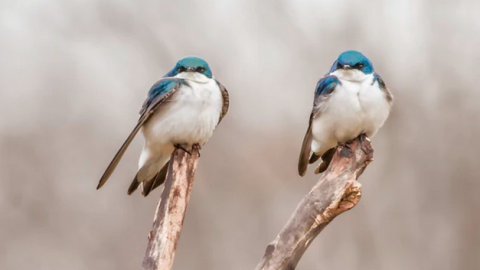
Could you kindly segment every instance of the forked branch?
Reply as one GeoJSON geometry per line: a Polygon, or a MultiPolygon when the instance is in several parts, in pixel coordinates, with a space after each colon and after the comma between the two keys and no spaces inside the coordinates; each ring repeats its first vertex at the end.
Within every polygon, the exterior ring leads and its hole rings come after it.
{"type": "Polygon", "coordinates": [[[363,134],[350,142],[338,146],[329,167],[321,176],[318,182],[302,200],[285,226],[272,243],[267,246],[264,256],[257,266],[256,270],[293,270],[310,244],[315,238],[335,217],[352,208],[358,203],[361,197],[361,184],[356,181],[366,167],[373,159],[373,150],[369,141],[363,134]]]}

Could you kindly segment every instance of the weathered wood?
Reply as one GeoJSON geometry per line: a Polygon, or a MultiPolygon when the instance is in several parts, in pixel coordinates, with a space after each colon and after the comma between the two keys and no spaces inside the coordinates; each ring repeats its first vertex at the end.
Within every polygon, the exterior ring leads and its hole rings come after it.
{"type": "Polygon", "coordinates": [[[177,243],[179,239],[194,179],[194,175],[197,165],[199,157],[199,147],[195,145],[190,154],[181,149],[176,149],[172,154],[168,173],[164,189],[154,217],[153,228],[148,237],[148,244],[144,260],[143,259],[142,269],[147,270],[167,270],[171,269],[173,264],[177,243]]]}
{"type": "Polygon", "coordinates": [[[322,174],[318,182],[302,200],[293,214],[285,226],[273,242],[267,246],[265,254],[261,261],[257,266],[256,270],[293,270],[297,266],[298,262],[310,244],[314,239],[335,217],[352,208],[359,202],[361,195],[361,184],[355,180],[363,173],[366,167],[373,159],[373,150],[369,140],[363,135],[361,135],[353,141],[338,146],[328,169],[322,174]]]}

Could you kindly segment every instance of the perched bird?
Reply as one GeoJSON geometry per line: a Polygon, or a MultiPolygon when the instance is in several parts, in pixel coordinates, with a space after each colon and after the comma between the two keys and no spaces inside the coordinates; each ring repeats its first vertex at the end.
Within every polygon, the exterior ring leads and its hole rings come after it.
{"type": "Polygon", "coordinates": [[[189,152],[195,144],[203,146],[211,136],[216,127],[226,114],[229,106],[229,96],[226,88],[215,79],[207,62],[199,57],[186,57],[177,62],[176,66],[160,80],[152,86],[140,111],[140,119],[135,127],[115,156],[99,181],[97,189],[101,188],[112,174],[129,145],[141,128],[145,139],[144,147],[139,160],[139,169],[128,190],[129,195],[134,192],[141,183],[143,187],[142,195],[146,196],[165,181],[171,154],[177,146],[189,152]]]}
{"type": "Polygon", "coordinates": [[[380,76],[376,73],[370,60],[361,53],[356,51],[344,51],[333,64],[330,70],[317,84],[315,91],[313,109],[310,117],[308,129],[304,138],[299,158],[298,171],[301,176],[305,175],[308,164],[315,163],[321,156],[323,161],[314,173],[320,173],[326,170],[334,153],[334,149],[339,142],[344,143],[364,133],[369,137],[373,137],[388,118],[393,101],[393,96],[380,76]]]}

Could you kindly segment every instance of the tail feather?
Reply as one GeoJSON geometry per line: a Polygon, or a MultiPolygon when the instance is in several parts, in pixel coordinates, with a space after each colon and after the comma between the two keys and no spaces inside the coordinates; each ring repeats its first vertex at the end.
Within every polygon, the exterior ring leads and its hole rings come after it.
{"type": "Polygon", "coordinates": [[[137,173],[130,186],[127,193],[130,195],[137,190],[141,183],[142,185],[142,195],[146,197],[152,191],[156,188],[164,183],[167,175],[170,162],[169,161],[152,177],[148,175],[151,175],[152,166],[154,166],[157,164],[150,164],[150,166],[146,166],[141,168],[137,173]],[[150,170],[150,174],[148,173],[150,170]]]}
{"type": "Polygon", "coordinates": [[[142,194],[146,197],[152,191],[156,188],[161,185],[165,182],[170,162],[167,162],[163,167],[155,176],[155,177],[150,180],[146,181],[143,182],[143,189],[142,194]]]}
{"type": "Polygon", "coordinates": [[[168,171],[169,165],[170,167],[170,162],[167,162],[161,170],[157,175],[154,181],[154,183],[152,187],[151,191],[155,189],[159,186],[165,183],[167,177],[168,171]]]}
{"type": "Polygon", "coordinates": [[[322,155],[318,155],[314,152],[313,152],[309,160],[309,164],[315,163],[320,157],[322,155]]]}
{"type": "Polygon", "coordinates": [[[299,157],[298,166],[298,171],[299,175],[303,177],[307,171],[309,156],[311,152],[311,147],[313,136],[312,138],[311,127],[311,120],[307,131],[304,138],[301,149],[299,157]]]}
{"type": "Polygon", "coordinates": [[[128,187],[128,191],[127,194],[130,195],[137,189],[140,183],[137,178],[137,174],[131,184],[129,188],[128,187]]]}
{"type": "Polygon", "coordinates": [[[115,169],[123,156],[128,147],[146,120],[146,119],[143,120],[138,122],[137,124],[126,140],[118,151],[113,159],[102,176],[97,186],[97,190],[101,188],[106,182],[112,174],[115,169]]]}
{"type": "Polygon", "coordinates": [[[148,196],[148,195],[150,192],[154,182],[155,177],[149,180],[144,180],[142,183],[142,188],[143,186],[141,193],[144,197],[148,196]]]}
{"type": "Polygon", "coordinates": [[[315,171],[315,174],[318,174],[324,172],[328,167],[332,159],[335,152],[335,148],[332,148],[328,150],[321,156],[322,158],[322,163],[319,165],[315,171]]]}

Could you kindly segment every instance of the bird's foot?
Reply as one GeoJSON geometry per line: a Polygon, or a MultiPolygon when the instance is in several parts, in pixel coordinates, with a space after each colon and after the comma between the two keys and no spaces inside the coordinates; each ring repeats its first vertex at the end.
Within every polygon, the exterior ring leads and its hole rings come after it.
{"type": "Polygon", "coordinates": [[[360,136],[360,139],[362,144],[362,148],[363,152],[367,155],[371,154],[373,151],[372,147],[371,146],[371,140],[366,133],[362,133],[360,136]],[[367,141],[369,143],[367,144],[363,144],[363,141],[367,141]]]}
{"type": "Polygon", "coordinates": [[[185,144],[175,144],[174,147],[180,149],[181,149],[190,155],[192,154],[190,150],[187,150],[187,146],[186,148],[185,144]]]}
{"type": "Polygon", "coordinates": [[[344,142],[339,142],[338,145],[342,147],[351,147],[348,145],[350,145],[358,138],[362,141],[365,140],[366,140],[370,142],[370,138],[365,134],[367,133],[362,133],[357,137],[347,141],[343,143],[344,142]]]}
{"type": "Polygon", "coordinates": [[[201,148],[200,144],[196,143],[192,145],[192,151],[196,150],[198,153],[199,158],[201,156],[200,153],[201,148]]]}
{"type": "Polygon", "coordinates": [[[352,140],[344,142],[338,142],[338,147],[345,148],[347,148],[351,149],[350,144],[354,141],[352,140]]]}
{"type": "Polygon", "coordinates": [[[368,137],[366,133],[361,133],[359,136],[359,137],[361,141],[366,140],[370,142],[371,141],[369,137],[368,137]]]}
{"type": "Polygon", "coordinates": [[[181,149],[190,155],[192,155],[192,154],[195,149],[198,153],[200,158],[200,152],[201,148],[200,144],[196,143],[191,146],[190,150],[187,149],[189,149],[188,144],[175,144],[174,147],[177,148],[181,149]]]}
{"type": "MultiPolygon", "coordinates": [[[[352,144],[357,138],[356,138],[349,140],[345,142],[345,144],[348,148],[348,145],[352,144]]],[[[361,136],[363,135],[358,135],[361,136]]]]}

